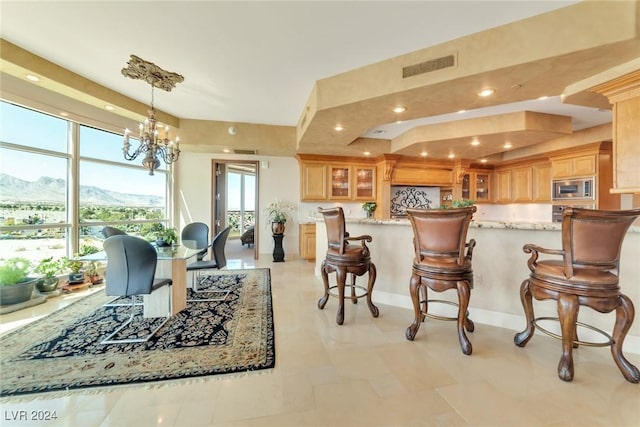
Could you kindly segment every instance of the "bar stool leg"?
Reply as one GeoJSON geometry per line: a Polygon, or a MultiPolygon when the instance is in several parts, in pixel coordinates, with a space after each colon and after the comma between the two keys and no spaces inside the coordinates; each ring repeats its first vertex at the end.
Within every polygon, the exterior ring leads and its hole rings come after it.
{"type": "Polygon", "coordinates": [[[336,317],[336,322],[338,325],[342,325],[344,321],[344,306],[345,290],[346,274],[347,276],[346,268],[342,267],[336,268],[336,276],[338,292],[338,311],[336,317]]]}
{"type": "Polygon", "coordinates": [[[576,333],[576,324],[579,304],[577,295],[571,295],[562,293],[558,293],[558,297],[557,304],[561,327],[562,339],[562,354],[558,366],[558,374],[559,378],[565,381],[572,381],[574,374],[574,367],[572,355],[574,340],[576,333]]]}
{"type": "Polygon", "coordinates": [[[321,271],[324,287],[324,294],[319,300],[317,304],[318,308],[322,310],[325,306],[329,297],[329,288],[328,273],[326,265],[327,264],[323,261],[322,265],[321,266],[321,271]]]}
{"type": "Polygon", "coordinates": [[[377,271],[375,266],[372,262],[369,267],[368,278],[367,294],[366,298],[367,304],[371,313],[374,318],[377,318],[379,314],[379,309],[372,303],[372,299],[371,297],[373,289],[377,274],[377,271]]]}
{"type": "Polygon", "coordinates": [[[459,301],[457,325],[459,340],[463,354],[468,355],[472,354],[472,346],[465,332],[465,325],[468,318],[468,313],[467,313],[470,297],[470,285],[468,281],[459,281],[457,284],[457,290],[459,301]]]}
{"type": "Polygon", "coordinates": [[[532,300],[532,295],[530,289],[530,282],[528,278],[522,282],[520,289],[520,297],[526,317],[526,325],[525,330],[516,334],[514,337],[514,343],[520,347],[524,347],[532,337],[535,329],[534,322],[534,314],[532,300]]]}
{"type": "Polygon", "coordinates": [[[637,367],[630,363],[624,356],[622,352],[622,348],[624,340],[633,321],[635,314],[633,303],[626,295],[622,294],[619,298],[620,304],[616,309],[616,320],[613,332],[613,338],[614,342],[611,348],[611,353],[616,364],[627,381],[634,383],[640,382],[640,372],[637,367]]]}
{"type": "Polygon", "coordinates": [[[412,301],[414,308],[414,320],[410,326],[406,330],[405,335],[408,340],[413,341],[417,333],[424,316],[420,308],[420,299],[421,277],[413,273],[410,280],[410,293],[412,301]]]}

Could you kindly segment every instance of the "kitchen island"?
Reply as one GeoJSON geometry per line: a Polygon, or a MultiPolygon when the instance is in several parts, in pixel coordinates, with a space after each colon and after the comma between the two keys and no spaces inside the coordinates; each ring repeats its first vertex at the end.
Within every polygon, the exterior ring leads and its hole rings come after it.
{"type": "MultiPolygon", "coordinates": [[[[488,221],[473,221],[469,229],[467,239],[476,239],[476,246],[473,253],[474,287],[471,294],[469,310],[471,319],[476,323],[493,325],[519,331],[526,325],[519,294],[520,285],[530,272],[527,266],[528,255],[521,250],[525,244],[532,243],[546,248],[561,249],[561,224],[488,221]]],[[[377,269],[377,277],[373,293],[373,301],[377,304],[384,304],[413,309],[409,292],[409,283],[414,255],[412,230],[409,219],[346,219],[346,229],[352,237],[367,234],[372,236],[373,241],[367,244],[371,251],[371,258],[377,269]]],[[[640,287],[637,282],[640,275],[640,226],[632,226],[625,237],[621,254],[620,287],[636,306],[640,312],[640,287]]],[[[587,307],[580,307],[579,321],[590,324],[611,333],[615,320],[615,312],[606,314],[598,313],[587,307]]],[[[316,223],[316,275],[320,277],[320,267],[327,249],[326,227],[320,218],[316,223]]],[[[624,343],[624,351],[640,354],[640,320],[636,319],[624,343]]],[[[555,301],[534,301],[536,316],[557,316],[555,301]]],[[[430,291],[430,298],[458,301],[454,290],[436,294],[430,291]]],[[[433,304],[431,309],[451,315],[451,307],[433,304]]],[[[407,314],[407,326],[411,323],[412,313],[407,314]]],[[[380,317],[384,318],[384,308],[380,306],[380,317]]],[[[589,338],[591,333],[585,329],[584,337],[589,338]]],[[[365,276],[357,279],[359,284],[366,280],[365,276]]],[[[591,338],[601,342],[602,337],[596,336],[591,338]]],[[[335,275],[330,275],[330,281],[335,282],[335,275]]]]}

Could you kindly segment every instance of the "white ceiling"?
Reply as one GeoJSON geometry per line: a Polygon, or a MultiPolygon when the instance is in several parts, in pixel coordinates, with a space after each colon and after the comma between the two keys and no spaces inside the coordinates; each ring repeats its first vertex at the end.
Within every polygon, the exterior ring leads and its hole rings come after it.
{"type": "MultiPolygon", "coordinates": [[[[155,107],[181,118],[296,126],[315,81],[360,67],[504,24],[573,4],[578,1],[530,1],[526,0],[492,1],[477,0],[469,1],[185,1],[0,1],[0,35],[4,39],[100,84],[144,103],[150,102],[150,87],[142,81],[125,78],[120,71],[133,53],[167,70],[182,74],[186,79],[171,92],[156,91],[155,107]]],[[[504,105],[468,112],[466,118],[525,110],[572,116],[575,130],[610,121],[610,111],[561,104],[558,96],[546,100],[504,105]]],[[[412,126],[460,119],[454,113],[410,122],[380,125],[363,136],[390,139],[412,126]]]]}

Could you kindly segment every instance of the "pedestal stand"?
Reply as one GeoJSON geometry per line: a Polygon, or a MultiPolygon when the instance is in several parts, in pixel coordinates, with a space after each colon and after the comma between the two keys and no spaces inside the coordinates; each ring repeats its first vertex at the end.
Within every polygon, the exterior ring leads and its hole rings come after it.
{"type": "Polygon", "coordinates": [[[284,236],[284,234],[273,234],[274,244],[273,257],[273,261],[276,262],[285,262],[284,257],[285,255],[282,243],[284,236]]]}

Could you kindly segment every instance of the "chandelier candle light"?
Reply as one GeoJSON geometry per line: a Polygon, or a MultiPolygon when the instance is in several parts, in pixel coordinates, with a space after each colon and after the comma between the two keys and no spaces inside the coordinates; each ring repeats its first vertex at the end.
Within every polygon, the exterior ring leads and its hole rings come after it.
{"type": "Polygon", "coordinates": [[[144,122],[139,124],[139,133],[138,138],[141,145],[131,154],[129,140],[131,133],[130,129],[125,129],[124,136],[123,150],[124,158],[129,161],[136,159],[141,153],[146,154],[141,164],[149,171],[149,175],[154,175],[154,170],[160,167],[160,157],[168,165],[178,160],[180,152],[179,145],[179,136],[172,140],[169,136],[169,125],[163,127],[164,135],[160,136],[161,127],[155,118],[154,97],[154,90],[156,86],[169,92],[178,83],[184,80],[183,76],[166,71],[152,63],[145,61],[132,54],[127,68],[122,69],[122,74],[133,79],[142,79],[151,85],[151,107],[148,111],[149,116],[144,122]]]}

